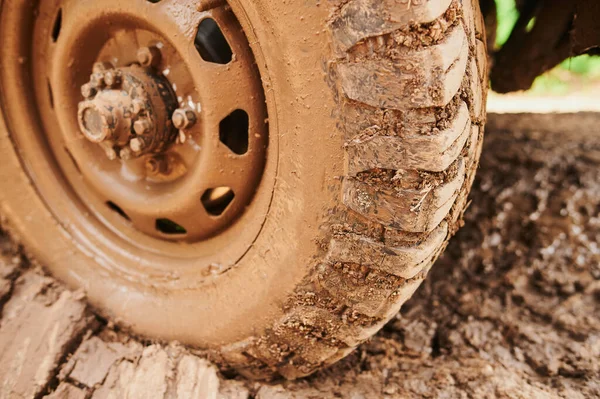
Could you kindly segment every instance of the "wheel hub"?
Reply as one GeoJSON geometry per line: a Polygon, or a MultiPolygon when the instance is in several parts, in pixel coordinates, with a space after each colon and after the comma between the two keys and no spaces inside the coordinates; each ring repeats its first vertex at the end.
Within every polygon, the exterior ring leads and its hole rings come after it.
{"type": "Polygon", "coordinates": [[[190,127],[196,121],[196,114],[191,110],[176,110],[177,100],[169,82],[163,76],[153,71],[161,52],[155,47],[143,47],[138,52],[138,64],[122,67],[115,67],[109,62],[100,62],[95,64],[89,81],[81,87],[81,92],[85,99],[78,104],[78,121],[80,129],[85,138],[102,147],[110,161],[119,158],[126,160],[147,154],[161,152],[174,143],[178,135],[177,130],[190,127]],[[171,122],[171,114],[175,119],[171,122]]]}

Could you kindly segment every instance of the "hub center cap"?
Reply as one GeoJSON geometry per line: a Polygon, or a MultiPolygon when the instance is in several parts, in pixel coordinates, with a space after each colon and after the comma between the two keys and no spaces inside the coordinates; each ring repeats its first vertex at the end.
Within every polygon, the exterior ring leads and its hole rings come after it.
{"type": "Polygon", "coordinates": [[[178,132],[171,118],[179,125],[194,123],[196,117],[185,110],[177,110],[177,100],[169,82],[152,68],[160,54],[157,48],[146,48],[138,52],[138,64],[117,68],[109,63],[95,63],[90,81],[82,86],[81,91],[85,99],[79,103],[78,120],[81,132],[88,140],[101,146],[110,160],[120,157],[125,160],[147,154],[162,152],[177,140],[178,132]]]}

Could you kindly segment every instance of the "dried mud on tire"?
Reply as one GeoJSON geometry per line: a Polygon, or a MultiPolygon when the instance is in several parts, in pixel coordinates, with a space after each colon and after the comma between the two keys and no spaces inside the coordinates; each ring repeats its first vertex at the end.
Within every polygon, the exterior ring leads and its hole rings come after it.
{"type": "Polygon", "coordinates": [[[491,116],[481,166],[463,226],[422,287],[385,328],[346,359],[304,380],[268,384],[251,382],[226,370],[221,374],[212,364],[177,344],[167,346],[134,340],[98,318],[86,307],[83,294],[69,291],[32,264],[6,237],[0,238],[0,302],[3,308],[0,323],[0,397],[5,398],[197,398],[295,398],[352,397],[378,398],[431,397],[492,397],[521,398],[544,397],[592,398],[600,396],[600,372],[597,360],[600,355],[600,256],[597,244],[600,240],[600,172],[599,115],[491,116]]]}
{"type": "MultiPolygon", "coordinates": [[[[56,79],[51,92],[71,106],[39,106],[39,114],[58,118],[64,134],[45,140],[55,123],[49,119],[40,125],[20,104],[31,96],[47,100],[48,82],[31,86],[26,70],[44,69],[40,58],[19,58],[21,49],[35,47],[21,29],[37,21],[35,12],[21,1],[14,7],[2,7],[1,33],[10,45],[0,52],[0,84],[4,88],[0,116],[0,205],[8,220],[4,227],[22,239],[23,244],[55,277],[75,290],[81,287],[95,311],[133,334],[162,341],[179,341],[186,345],[211,350],[213,361],[251,379],[302,378],[342,359],[384,326],[419,287],[452,235],[458,230],[481,153],[488,81],[484,22],[476,0],[383,1],[335,0],[319,4],[273,0],[236,0],[208,3],[231,10],[247,37],[263,84],[269,124],[269,141],[265,170],[250,207],[244,212],[249,224],[234,223],[211,238],[194,242],[195,234],[183,224],[168,237],[160,226],[172,210],[182,217],[177,206],[145,198],[155,189],[136,191],[149,213],[138,222],[136,207],[121,206],[133,185],[127,178],[115,177],[124,186],[97,197],[83,192],[100,191],[94,158],[65,155],[73,129],[66,129],[76,107],[67,79],[56,79]],[[172,245],[175,238],[190,241],[185,245],[172,245]]],[[[136,12],[135,5],[116,1],[101,9],[88,2],[78,2],[82,25],[70,24],[58,8],[56,20],[67,26],[55,54],[42,46],[38,53],[58,55],[52,60],[68,63],[70,72],[84,67],[67,62],[68,54],[77,54],[77,44],[103,14],[125,22],[136,12]]],[[[144,18],[169,18],[168,26],[185,28],[180,32],[156,26],[157,35],[185,38],[193,31],[192,18],[168,1],[151,6],[144,1],[144,18]]],[[[196,198],[221,185],[221,178],[177,198],[204,212],[196,198]]],[[[45,32],[53,25],[34,24],[34,32],[45,32]]],[[[243,197],[236,186],[227,184],[239,202],[243,197]]],[[[216,135],[207,135],[217,147],[224,149],[216,135]]],[[[185,187],[193,179],[168,182],[185,187]]],[[[194,2],[174,1],[191,9],[194,2]]],[[[233,177],[225,168],[218,175],[233,177]]],[[[191,48],[186,42],[174,47],[191,48]]],[[[74,340],[82,332],[73,330],[74,340]]]]}

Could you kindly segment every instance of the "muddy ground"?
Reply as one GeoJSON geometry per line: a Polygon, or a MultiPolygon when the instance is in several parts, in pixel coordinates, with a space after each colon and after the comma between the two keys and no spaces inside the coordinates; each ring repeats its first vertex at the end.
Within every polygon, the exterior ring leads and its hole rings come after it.
{"type": "Polygon", "coordinates": [[[164,347],[130,339],[104,320],[97,319],[86,307],[83,293],[69,292],[22,255],[17,246],[4,237],[0,238],[0,302],[3,310],[0,325],[0,398],[176,398],[381,398],[426,397],[587,398],[600,396],[600,153],[600,115],[584,114],[576,115],[491,115],[480,169],[464,225],[417,294],[380,333],[342,362],[305,380],[267,384],[247,381],[230,373],[219,374],[214,366],[177,344],[164,347]]]}

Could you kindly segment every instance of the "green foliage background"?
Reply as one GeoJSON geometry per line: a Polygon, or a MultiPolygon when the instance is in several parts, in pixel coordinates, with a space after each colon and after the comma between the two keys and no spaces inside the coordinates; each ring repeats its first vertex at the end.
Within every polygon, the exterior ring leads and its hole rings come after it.
{"type": "MultiPolygon", "coordinates": [[[[584,55],[565,60],[560,66],[537,78],[531,90],[531,93],[538,94],[554,94],[558,95],[565,94],[573,90],[575,86],[582,87],[591,82],[600,82],[600,57],[584,55]]],[[[496,0],[498,17],[497,42],[497,46],[500,47],[506,42],[519,16],[518,12],[516,8],[515,0],[496,0]]]]}

